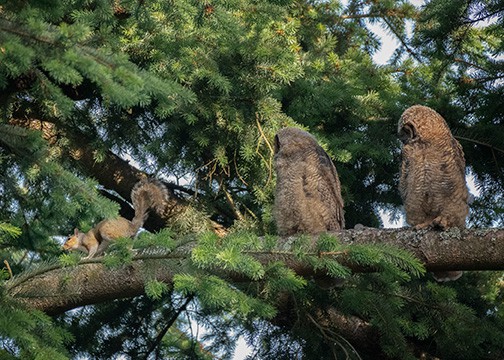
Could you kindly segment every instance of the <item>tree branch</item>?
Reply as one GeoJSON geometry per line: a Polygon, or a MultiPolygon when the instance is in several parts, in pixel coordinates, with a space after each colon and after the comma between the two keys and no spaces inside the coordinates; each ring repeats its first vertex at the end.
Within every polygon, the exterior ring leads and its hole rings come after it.
{"type": "Polygon", "coordinates": [[[409,54],[417,61],[422,64],[422,60],[421,60],[419,55],[411,48],[407,42],[401,35],[393,25],[387,18],[383,17],[382,20],[396,37],[409,54]]]}
{"type": "Polygon", "coordinates": [[[498,148],[489,143],[466,137],[460,136],[455,135],[455,138],[459,140],[470,142],[480,145],[485,146],[491,149],[493,153],[494,150],[504,154],[504,149],[498,148]]]}
{"type": "Polygon", "coordinates": [[[343,15],[339,16],[339,18],[344,19],[354,19],[373,18],[381,18],[385,16],[384,14],[378,13],[364,13],[360,14],[353,14],[343,15]]]}
{"type": "Polygon", "coordinates": [[[502,9],[498,9],[494,11],[477,18],[473,19],[469,19],[468,17],[463,18],[466,20],[462,23],[465,25],[467,25],[482,21],[486,20],[489,18],[494,17],[498,17],[496,16],[504,11],[502,9]]]}
{"type": "MultiPolygon", "coordinates": [[[[175,274],[186,272],[191,265],[191,251],[197,244],[193,240],[171,252],[154,253],[150,254],[148,249],[134,257],[133,263],[120,268],[107,269],[98,259],[83,260],[76,268],[61,268],[55,266],[47,271],[39,271],[9,280],[6,285],[8,294],[29,306],[53,314],[62,313],[75,307],[144,294],[145,283],[149,280],[145,274],[151,274],[155,268],[155,279],[170,284],[175,274]]],[[[367,228],[363,230],[346,230],[334,232],[342,244],[385,244],[394,246],[410,251],[423,262],[429,271],[450,270],[504,270],[504,229],[452,229],[444,232],[432,231],[417,231],[406,229],[375,229],[367,228]]],[[[259,252],[249,254],[262,264],[280,261],[301,276],[327,276],[315,272],[311,266],[295,257],[293,238],[281,238],[277,247],[279,251],[259,252]]],[[[325,255],[335,259],[355,271],[373,271],[352,263],[342,253],[325,255]]],[[[223,273],[229,280],[237,282],[250,281],[242,275],[234,273],[223,273]]]]}
{"type": "Polygon", "coordinates": [[[145,355],[145,359],[148,360],[149,356],[159,345],[166,334],[170,329],[175,322],[183,311],[185,311],[190,302],[193,300],[193,296],[188,296],[185,300],[183,304],[176,310],[168,320],[163,328],[156,337],[156,338],[147,351],[145,355]]]}

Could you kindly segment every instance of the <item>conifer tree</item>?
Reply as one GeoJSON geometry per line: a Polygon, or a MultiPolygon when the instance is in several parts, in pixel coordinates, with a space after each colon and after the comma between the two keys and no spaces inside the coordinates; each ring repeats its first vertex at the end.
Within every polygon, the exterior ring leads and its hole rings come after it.
{"type": "Polygon", "coordinates": [[[469,272],[452,284],[435,284],[418,259],[403,249],[378,244],[349,246],[336,236],[322,235],[315,244],[306,235],[287,240],[276,237],[272,211],[274,190],[273,137],[284,126],[299,126],[313,133],[336,164],[341,180],[347,226],[382,227],[381,209],[396,219],[402,213],[398,190],[399,144],[396,133],[397,120],[404,109],[418,103],[432,107],[445,118],[464,149],[469,171],[479,193],[471,205],[470,228],[504,227],[504,154],[503,107],[504,1],[430,1],[420,8],[407,1],[300,1],[286,0],[228,1],[54,0],[0,1],[0,256],[4,267],[0,273],[0,357],[8,359],[81,358],[231,358],[239,336],[245,337],[257,359],[360,359],[503,359],[504,328],[502,271],[469,272]],[[158,222],[148,222],[138,238],[117,240],[104,257],[83,261],[78,253],[63,254],[59,246],[75,226],[86,231],[102,219],[120,214],[131,218],[129,191],[144,174],[162,179],[170,189],[170,211],[158,222]],[[64,313],[56,304],[48,314],[32,309],[15,292],[21,284],[36,280],[31,298],[74,296],[76,305],[85,290],[72,280],[90,269],[96,274],[131,274],[116,278],[125,299],[98,296],[94,303],[64,313]],[[372,57],[382,44],[368,25],[379,24],[401,44],[386,65],[377,65],[372,57]],[[343,279],[341,285],[327,289],[319,286],[321,274],[343,279]],[[47,294],[42,282],[57,278],[60,292],[47,294]],[[299,263],[313,270],[305,277],[295,271],[299,263]],[[195,325],[204,327],[204,334],[195,333],[195,325]]]}

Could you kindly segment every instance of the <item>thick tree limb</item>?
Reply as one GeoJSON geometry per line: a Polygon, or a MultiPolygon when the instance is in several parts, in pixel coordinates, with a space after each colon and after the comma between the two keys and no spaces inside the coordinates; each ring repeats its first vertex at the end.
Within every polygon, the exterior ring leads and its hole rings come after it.
{"type": "MultiPolygon", "coordinates": [[[[7,290],[10,295],[32,307],[53,314],[64,312],[75,307],[143,294],[145,284],[154,275],[157,280],[171,284],[174,275],[188,270],[191,265],[191,251],[196,244],[191,242],[170,253],[141,254],[136,256],[132,264],[121,268],[108,269],[97,259],[85,260],[75,268],[63,268],[55,267],[46,271],[12,279],[7,284],[7,290]]],[[[417,231],[406,229],[374,229],[369,228],[362,230],[346,230],[333,233],[345,244],[388,244],[410,251],[421,260],[429,271],[442,270],[504,270],[504,229],[475,230],[471,229],[461,230],[454,229],[443,232],[431,231],[417,231]]],[[[263,264],[280,260],[301,276],[326,276],[314,272],[313,268],[296,258],[293,252],[293,243],[292,238],[281,239],[278,251],[249,253],[263,264]]],[[[348,262],[341,254],[328,254],[323,256],[333,256],[340,262],[356,271],[371,271],[348,262]]],[[[250,281],[241,275],[229,273],[225,274],[231,281],[250,281]]]]}

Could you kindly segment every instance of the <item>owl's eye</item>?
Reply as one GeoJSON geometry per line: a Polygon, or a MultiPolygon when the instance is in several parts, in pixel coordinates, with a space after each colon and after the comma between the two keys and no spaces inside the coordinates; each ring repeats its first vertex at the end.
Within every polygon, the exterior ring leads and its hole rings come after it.
{"type": "Polygon", "coordinates": [[[412,124],[405,124],[401,129],[399,132],[399,139],[405,144],[409,143],[409,142],[417,137],[417,134],[415,128],[412,124]]]}
{"type": "Polygon", "coordinates": [[[274,146],[274,152],[277,153],[279,152],[280,148],[280,143],[278,135],[275,135],[274,146]]]}

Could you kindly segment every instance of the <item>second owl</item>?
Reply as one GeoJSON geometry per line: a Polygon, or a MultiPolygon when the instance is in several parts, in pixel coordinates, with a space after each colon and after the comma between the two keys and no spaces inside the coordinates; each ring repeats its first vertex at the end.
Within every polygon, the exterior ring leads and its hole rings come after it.
{"type": "MultiPolygon", "coordinates": [[[[465,220],[468,213],[468,191],[465,180],[465,161],[463,151],[461,146],[451,133],[444,119],[436,111],[424,106],[416,105],[405,110],[399,121],[398,130],[399,136],[403,144],[401,174],[399,188],[404,204],[407,222],[416,229],[435,228],[442,230],[451,227],[465,228],[465,220]]],[[[463,273],[459,271],[449,271],[433,274],[437,281],[455,280],[463,273]]]]}
{"type": "Polygon", "coordinates": [[[340,183],[336,169],[330,158],[312,135],[305,131],[295,128],[288,127],[280,130],[275,137],[275,153],[274,157],[277,179],[274,214],[279,234],[285,236],[297,233],[315,234],[344,228],[343,200],[341,196],[340,183]]]}

